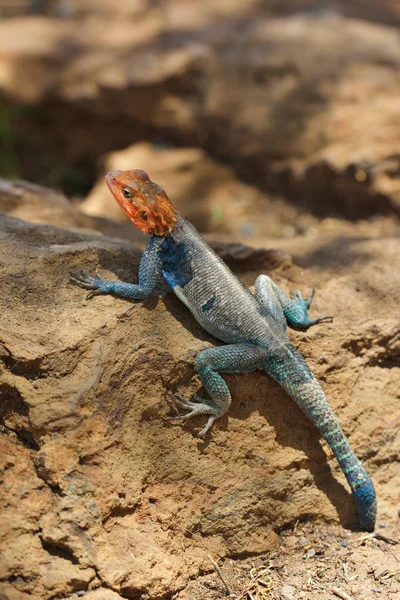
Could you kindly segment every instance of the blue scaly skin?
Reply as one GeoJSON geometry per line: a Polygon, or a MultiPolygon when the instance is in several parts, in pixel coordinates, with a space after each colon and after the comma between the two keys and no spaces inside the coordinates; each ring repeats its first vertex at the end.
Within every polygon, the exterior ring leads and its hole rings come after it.
{"type": "Polygon", "coordinates": [[[130,300],[143,300],[159,293],[160,284],[165,281],[206,331],[227,345],[201,351],[195,359],[195,367],[210,398],[202,398],[196,395],[187,401],[178,400],[178,404],[188,412],[175,418],[186,419],[199,415],[208,415],[207,423],[199,434],[202,438],[211,428],[215,420],[226,413],[231,403],[231,395],[221,373],[246,373],[262,368],[281,385],[319,431],[334,453],[351,488],[358,511],[361,527],[373,532],[376,518],[376,497],[371,479],[353,452],[337,420],[321,387],[298,350],[292,345],[286,334],[286,326],[304,330],[314,324],[331,318],[308,319],[308,310],[314,293],[305,301],[298,291],[291,298],[266,275],[260,275],[256,280],[254,296],[210,248],[191,224],[179,215],[162,189],[151,181],[143,171],[113,171],[106,178],[114,197],[134,224],[141,230],[153,234],[141,259],[138,285],[107,281],[99,276],[92,277],[85,271],[75,274],[71,280],[89,291],[89,297],[101,294],[109,294],[130,300]]]}

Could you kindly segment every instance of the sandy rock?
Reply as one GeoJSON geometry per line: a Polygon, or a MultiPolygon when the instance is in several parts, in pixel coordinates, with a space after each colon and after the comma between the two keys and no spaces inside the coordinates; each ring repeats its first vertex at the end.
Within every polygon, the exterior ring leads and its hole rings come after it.
{"type": "MultiPolygon", "coordinates": [[[[203,1],[200,9],[197,0],[187,0],[183,3],[179,0],[170,0],[167,2],[159,3],[155,12],[162,15],[167,21],[186,29],[192,27],[194,23],[210,24],[210,22],[226,17],[242,18],[251,16],[255,9],[263,16],[289,15],[293,13],[302,12],[319,15],[329,13],[343,14],[362,19],[384,23],[392,26],[400,24],[400,8],[396,0],[354,0],[350,3],[345,0],[325,0],[321,4],[320,0],[290,0],[283,2],[279,0],[265,0],[261,5],[253,0],[249,1],[244,4],[235,0],[227,0],[219,5],[209,0],[203,1]]],[[[62,17],[80,16],[103,17],[111,18],[120,17],[131,18],[141,16],[149,7],[149,3],[144,0],[132,0],[128,3],[124,0],[102,0],[101,4],[93,0],[54,0],[50,2],[42,1],[20,0],[17,4],[10,2],[3,2],[2,15],[7,17],[31,14],[44,14],[62,17]]]]}
{"type": "MultiPolygon", "coordinates": [[[[144,245],[145,241],[142,235],[126,220],[122,223],[117,223],[109,219],[85,214],[81,209],[80,204],[49,188],[41,186],[22,180],[9,180],[0,178],[0,212],[33,223],[41,223],[83,232],[89,232],[93,231],[107,235],[123,238],[144,245]]],[[[112,207],[115,203],[110,196],[109,200],[112,207]]]]}
{"type": "Polygon", "coordinates": [[[89,592],[84,595],[85,600],[121,600],[122,596],[115,592],[109,589],[104,588],[100,588],[89,592]]]}
{"type": "MultiPolygon", "coordinates": [[[[163,187],[180,212],[186,216],[201,231],[233,231],[246,233],[246,227],[254,231],[254,227],[249,221],[249,214],[254,218],[255,213],[262,213],[272,208],[268,198],[253,186],[247,185],[239,180],[232,170],[212,159],[200,148],[167,148],[144,142],[108,155],[105,160],[104,174],[114,169],[125,170],[139,168],[148,172],[151,179],[163,187]]],[[[127,220],[119,207],[113,200],[102,176],[82,205],[82,209],[86,214],[100,216],[121,221],[127,220]]],[[[277,215],[270,218],[270,231],[277,227],[277,215]]]]}
{"type": "MultiPolygon", "coordinates": [[[[149,173],[151,179],[161,185],[182,214],[192,222],[203,233],[210,232],[209,240],[215,240],[219,234],[230,233],[247,241],[260,237],[292,237],[297,233],[315,236],[317,231],[331,233],[335,231],[354,235],[354,225],[339,219],[327,219],[323,222],[319,221],[308,212],[300,210],[281,198],[267,196],[255,186],[242,182],[232,169],[214,160],[201,148],[186,148],[168,147],[141,141],[125,149],[108,154],[103,161],[102,174],[88,196],[80,205],[80,209],[93,220],[92,227],[106,234],[131,239],[137,243],[141,241],[137,233],[129,230],[129,222],[113,199],[104,182],[104,174],[113,169],[126,170],[139,167],[149,173]],[[126,224],[123,230],[115,230],[110,219],[126,224]]],[[[393,235],[399,227],[397,219],[382,218],[369,222],[364,221],[358,224],[360,235],[393,235]]],[[[228,252],[220,246],[226,261],[235,254],[236,262],[246,263],[245,252],[231,244],[228,252]]],[[[250,249],[251,261],[255,260],[254,249],[250,249]]],[[[20,218],[27,218],[22,213],[20,218]]]]}
{"type": "MultiPolygon", "coordinates": [[[[195,353],[213,343],[174,296],[134,305],[105,296],[87,302],[84,291],[68,283],[70,270],[84,267],[93,272],[97,267],[106,277],[135,282],[141,251],[118,239],[25,222],[3,215],[0,222],[1,266],[1,359],[0,383],[2,419],[1,456],[5,457],[1,479],[2,525],[1,529],[2,561],[0,577],[10,598],[20,593],[43,600],[87,590],[99,599],[104,588],[113,591],[107,597],[161,598],[176,591],[202,570],[210,570],[209,553],[217,560],[222,557],[258,554],[273,548],[277,541],[275,531],[303,519],[356,523],[355,510],[342,474],[318,435],[283,391],[262,372],[227,377],[234,399],[231,412],[216,425],[211,439],[204,442],[194,436],[204,422],[200,418],[184,425],[164,419],[175,412],[168,398],[175,393],[189,395],[200,387],[192,365],[195,353]]],[[[320,240],[290,242],[295,264],[283,263],[273,274],[286,288],[319,286],[312,314],[335,313],[335,322],[293,338],[317,374],[357,452],[369,468],[377,488],[381,519],[397,510],[399,482],[396,434],[398,430],[399,352],[397,306],[399,240],[333,240],[324,246],[320,240]]]]}
{"type": "Polygon", "coordinates": [[[83,227],[87,224],[89,220],[77,210],[65,196],[49,188],[45,188],[26,181],[0,179],[0,211],[14,217],[33,222],[44,223],[66,228],[83,227]]]}
{"type": "MultiPolygon", "coordinates": [[[[139,167],[149,173],[151,179],[161,185],[182,214],[192,222],[203,233],[209,232],[208,241],[214,241],[222,234],[231,234],[246,241],[264,237],[292,237],[300,233],[314,238],[317,232],[326,233],[340,232],[341,234],[354,235],[356,230],[353,224],[341,219],[318,220],[307,211],[301,210],[280,197],[271,197],[260,191],[256,186],[244,183],[230,168],[214,160],[201,148],[187,148],[167,147],[146,142],[142,142],[106,156],[103,162],[102,173],[93,189],[79,207],[92,221],[91,227],[106,234],[130,239],[138,243],[143,242],[137,232],[129,230],[129,222],[113,199],[104,181],[104,175],[113,169],[126,170],[139,167]],[[126,225],[123,230],[115,228],[110,218],[126,225]]],[[[383,217],[357,223],[357,232],[361,235],[394,235],[400,228],[399,221],[394,217],[383,217]]],[[[230,242],[230,250],[219,248],[227,261],[235,254],[235,262],[242,262],[245,269],[247,251],[252,255],[250,260],[254,261],[254,248],[243,251],[230,242]]],[[[20,214],[21,218],[26,218],[24,214],[20,214]]]]}
{"type": "Polygon", "coordinates": [[[278,249],[254,248],[238,242],[221,242],[211,239],[207,241],[212,248],[235,273],[258,270],[261,271],[269,271],[280,268],[288,268],[292,263],[290,255],[278,249]]]}

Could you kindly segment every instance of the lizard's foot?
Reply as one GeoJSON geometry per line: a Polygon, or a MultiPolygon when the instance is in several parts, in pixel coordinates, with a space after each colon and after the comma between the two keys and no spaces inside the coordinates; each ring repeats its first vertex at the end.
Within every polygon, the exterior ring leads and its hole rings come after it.
{"type": "Polygon", "coordinates": [[[199,415],[210,415],[206,425],[198,434],[199,437],[204,437],[206,433],[210,430],[215,420],[224,414],[218,406],[210,399],[205,399],[195,393],[189,401],[181,397],[174,397],[174,402],[180,407],[190,412],[172,417],[169,417],[170,420],[186,420],[199,415]]]}
{"type": "Polygon", "coordinates": [[[97,295],[106,294],[108,293],[107,286],[107,282],[98,274],[92,276],[85,270],[71,272],[70,277],[70,281],[76,285],[84,289],[89,290],[87,297],[89,299],[97,295]]]}
{"type": "Polygon", "coordinates": [[[291,327],[295,329],[304,330],[315,324],[326,321],[332,321],[334,317],[330,316],[321,317],[314,319],[309,319],[308,314],[308,310],[312,302],[315,293],[315,289],[313,286],[310,296],[305,300],[302,294],[299,290],[291,291],[292,301],[292,306],[288,307],[286,316],[291,327]]]}
{"type": "Polygon", "coordinates": [[[313,287],[309,297],[306,299],[304,299],[302,294],[300,290],[291,291],[291,295],[293,299],[294,302],[301,306],[306,308],[307,309],[310,307],[315,294],[315,287],[313,287]]]}

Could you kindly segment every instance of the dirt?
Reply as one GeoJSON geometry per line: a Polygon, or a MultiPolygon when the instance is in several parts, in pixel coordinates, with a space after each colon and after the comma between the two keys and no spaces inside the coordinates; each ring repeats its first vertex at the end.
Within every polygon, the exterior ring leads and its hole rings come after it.
{"type": "MultiPolygon", "coordinates": [[[[198,577],[173,598],[181,600],[217,600],[229,597],[238,600],[307,600],[316,599],[335,600],[339,598],[346,600],[400,599],[400,553],[398,545],[399,531],[399,522],[397,518],[389,523],[380,523],[377,534],[382,533],[383,540],[339,528],[300,523],[293,529],[285,530],[280,536],[278,548],[267,554],[240,560],[225,560],[210,573],[198,577]]],[[[214,562],[210,555],[210,565],[214,562]]]]}

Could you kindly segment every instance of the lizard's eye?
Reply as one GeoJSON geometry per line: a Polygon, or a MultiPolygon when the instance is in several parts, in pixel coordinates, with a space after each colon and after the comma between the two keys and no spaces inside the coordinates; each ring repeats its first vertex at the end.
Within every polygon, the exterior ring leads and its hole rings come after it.
{"type": "Polygon", "coordinates": [[[132,190],[130,188],[124,187],[126,188],[123,188],[122,192],[125,198],[132,198],[133,194],[132,190]]]}
{"type": "Polygon", "coordinates": [[[148,219],[148,215],[147,213],[143,211],[141,217],[142,215],[142,220],[145,221],[149,220],[148,219]]]}

